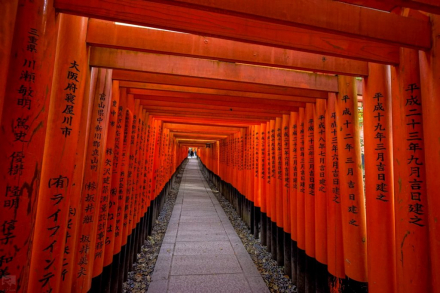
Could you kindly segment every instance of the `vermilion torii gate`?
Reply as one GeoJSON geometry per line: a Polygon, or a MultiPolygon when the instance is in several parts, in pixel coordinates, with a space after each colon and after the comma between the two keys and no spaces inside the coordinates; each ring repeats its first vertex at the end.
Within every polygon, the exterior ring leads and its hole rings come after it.
{"type": "Polygon", "coordinates": [[[435,0],[362,0],[268,1],[132,0],[50,0],[17,0],[0,2],[0,168],[0,290],[12,292],[119,292],[143,240],[149,235],[175,173],[191,147],[196,147],[206,173],[236,208],[251,229],[302,292],[440,292],[440,262],[439,199],[440,181],[435,171],[440,164],[438,115],[440,107],[440,44],[440,4],[435,0]],[[365,164],[361,160],[361,133],[358,120],[358,101],[363,103],[363,137],[365,164]]]}

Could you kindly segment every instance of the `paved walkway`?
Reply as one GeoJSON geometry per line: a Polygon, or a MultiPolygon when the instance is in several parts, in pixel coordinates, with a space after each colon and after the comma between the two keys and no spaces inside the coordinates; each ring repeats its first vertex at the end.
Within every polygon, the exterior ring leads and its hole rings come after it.
{"type": "Polygon", "coordinates": [[[249,292],[269,292],[262,278],[215,196],[210,189],[199,168],[197,159],[189,159],[184,172],[176,202],[155,267],[150,286],[148,292],[238,292],[242,293],[249,292]]]}

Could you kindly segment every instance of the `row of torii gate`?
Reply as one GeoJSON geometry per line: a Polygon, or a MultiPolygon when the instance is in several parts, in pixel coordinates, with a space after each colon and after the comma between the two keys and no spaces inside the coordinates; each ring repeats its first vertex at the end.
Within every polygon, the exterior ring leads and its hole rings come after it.
{"type": "Polygon", "coordinates": [[[440,181],[436,172],[440,162],[440,128],[438,122],[440,107],[440,4],[435,0],[350,0],[282,1],[116,0],[17,0],[0,2],[0,199],[0,290],[4,292],[119,292],[142,241],[150,232],[176,171],[187,156],[189,147],[195,148],[210,178],[241,211],[242,216],[272,252],[301,291],[369,292],[440,292],[440,261],[439,200],[440,181]],[[364,104],[365,181],[361,159],[358,100],[364,104]],[[243,212],[243,206],[252,207],[252,213],[243,212]],[[154,27],[160,30],[127,24],[154,27]]]}

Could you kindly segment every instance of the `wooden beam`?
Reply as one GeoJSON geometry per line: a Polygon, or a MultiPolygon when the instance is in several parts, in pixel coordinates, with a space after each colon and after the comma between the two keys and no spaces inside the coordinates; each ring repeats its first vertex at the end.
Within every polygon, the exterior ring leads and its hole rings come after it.
{"type": "Polygon", "coordinates": [[[222,39],[190,34],[136,27],[118,25],[113,22],[94,19],[89,19],[87,41],[89,45],[95,46],[165,54],[224,61],[244,63],[290,69],[295,69],[318,72],[332,73],[344,75],[363,76],[368,75],[368,67],[366,62],[347,59],[343,58],[277,48],[222,39]]]}
{"type": "MultiPolygon", "coordinates": [[[[315,102],[316,98],[314,93],[309,94],[313,97],[310,97],[287,95],[269,94],[256,92],[234,91],[211,88],[192,87],[184,86],[167,85],[126,81],[120,81],[120,87],[128,88],[128,93],[135,94],[146,94],[156,92],[158,96],[163,95],[178,94],[182,96],[189,95],[194,95],[215,96],[221,99],[236,99],[271,100],[306,102],[315,102]]],[[[319,93],[318,98],[322,98],[319,93]]]]}
{"type": "Polygon", "coordinates": [[[389,0],[385,1],[381,0],[339,0],[337,1],[362,6],[387,11],[391,11],[398,7],[404,7],[422,11],[435,14],[440,14],[440,2],[437,0],[389,0]]]}
{"type": "Polygon", "coordinates": [[[230,113],[234,113],[238,112],[243,113],[251,113],[255,115],[264,114],[273,114],[279,116],[283,114],[298,110],[298,106],[285,106],[284,109],[280,108],[272,109],[274,108],[268,107],[264,108],[264,107],[259,108],[257,112],[255,108],[248,105],[242,104],[240,106],[236,105],[235,107],[223,105],[219,105],[213,102],[211,103],[192,102],[183,102],[178,99],[171,101],[171,99],[165,101],[161,100],[146,99],[139,99],[139,95],[134,98],[140,100],[140,104],[147,108],[152,107],[156,109],[174,108],[178,110],[187,110],[191,111],[195,110],[206,111],[214,111],[230,113]]]}
{"type": "Polygon", "coordinates": [[[222,6],[220,11],[215,7],[203,7],[217,12],[182,7],[149,1],[126,0],[122,2],[117,0],[78,0],[74,2],[67,0],[55,0],[55,6],[59,11],[97,18],[149,26],[171,30],[273,46],[336,56],[356,58],[361,59],[368,56],[382,56],[384,63],[390,63],[389,55],[396,61],[396,50],[390,44],[428,50],[430,46],[430,25],[426,22],[406,19],[396,15],[391,16],[381,12],[349,6],[329,1],[278,1],[274,3],[262,0],[253,2],[217,1],[210,1],[205,4],[222,6]],[[382,45],[369,41],[370,40],[381,41],[382,45]]]}
{"type": "Polygon", "coordinates": [[[210,118],[194,117],[190,118],[182,116],[180,117],[173,117],[164,115],[162,116],[155,114],[154,113],[153,117],[157,119],[161,120],[165,123],[170,123],[198,125],[213,126],[227,126],[246,127],[250,125],[254,125],[258,123],[247,120],[227,119],[210,118]]]}
{"type": "Polygon", "coordinates": [[[273,119],[274,117],[278,117],[283,114],[288,113],[288,111],[279,112],[275,113],[265,112],[248,111],[240,109],[231,111],[227,110],[205,109],[192,108],[184,109],[178,107],[166,106],[159,106],[144,104],[142,101],[140,104],[149,112],[153,113],[158,111],[175,113],[176,115],[188,113],[189,114],[201,114],[221,117],[222,116],[239,118],[241,119],[242,117],[255,118],[273,119]]]}
{"type": "MultiPolygon", "coordinates": [[[[238,92],[242,92],[249,97],[254,97],[259,94],[266,94],[270,95],[306,97],[326,99],[328,96],[327,92],[307,89],[300,89],[294,88],[260,84],[239,82],[239,81],[220,80],[201,78],[199,77],[183,76],[145,72],[140,72],[125,70],[113,70],[113,79],[123,81],[127,81],[138,82],[138,84],[127,84],[122,82],[120,83],[125,87],[160,89],[156,87],[152,88],[148,85],[144,86],[139,83],[146,83],[181,86],[224,91],[221,93],[212,91],[212,94],[230,95],[235,96],[238,92]]],[[[180,90],[184,92],[188,90],[180,90]]]]}
{"type": "Polygon", "coordinates": [[[296,88],[317,90],[331,92],[337,92],[337,80],[335,76],[272,68],[200,59],[178,56],[164,55],[149,53],[106,48],[92,47],[90,51],[90,58],[89,62],[90,66],[117,69],[125,69],[137,71],[188,76],[221,80],[237,81],[262,84],[296,88]]]}
{"type": "Polygon", "coordinates": [[[169,95],[155,95],[148,93],[143,93],[139,94],[134,94],[135,98],[147,101],[156,101],[174,103],[188,103],[190,108],[195,104],[199,105],[218,106],[225,106],[229,108],[235,108],[260,109],[264,110],[266,109],[283,111],[281,110],[293,111],[298,107],[305,107],[306,103],[302,102],[290,101],[268,100],[236,97],[238,98],[231,97],[227,97],[203,95],[196,95],[190,96],[184,95],[180,95],[180,93],[172,93],[169,95]]]}
{"type": "Polygon", "coordinates": [[[238,120],[243,122],[247,121],[251,122],[256,122],[269,120],[274,118],[271,116],[264,116],[246,115],[242,113],[240,114],[236,113],[232,116],[230,113],[208,112],[203,113],[198,111],[182,111],[178,113],[175,109],[157,109],[151,108],[147,111],[153,115],[160,116],[183,117],[191,118],[204,118],[208,119],[213,117],[217,117],[223,119],[228,119],[236,121],[238,120]]]}

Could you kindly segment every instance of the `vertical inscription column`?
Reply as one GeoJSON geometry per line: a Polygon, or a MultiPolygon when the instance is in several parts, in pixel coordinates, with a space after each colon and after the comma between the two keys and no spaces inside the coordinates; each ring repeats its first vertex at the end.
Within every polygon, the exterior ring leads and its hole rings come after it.
{"type": "Polygon", "coordinates": [[[105,154],[105,150],[110,99],[112,70],[98,69],[98,78],[94,98],[94,102],[90,130],[89,142],[86,151],[87,152],[83,186],[81,195],[80,220],[80,226],[76,232],[78,234],[76,246],[75,274],[74,278],[73,291],[80,292],[86,292],[90,289],[91,283],[95,248],[96,232],[98,221],[99,205],[102,189],[102,164],[105,154]]]}
{"type": "Polygon", "coordinates": [[[291,232],[291,249],[292,265],[292,282],[296,284],[297,282],[297,205],[298,183],[298,131],[298,112],[291,112],[290,119],[289,127],[290,137],[290,170],[291,185],[289,199],[290,197],[290,210],[291,232]]]}
{"type": "Polygon", "coordinates": [[[373,292],[395,292],[395,270],[396,266],[395,247],[395,232],[392,151],[392,140],[391,89],[389,67],[377,64],[369,63],[369,76],[364,79],[363,101],[364,107],[365,166],[365,173],[367,216],[368,254],[368,269],[369,289],[373,292]]]}
{"type": "Polygon", "coordinates": [[[35,226],[33,250],[31,264],[29,280],[29,288],[37,289],[41,291],[52,290],[56,291],[68,272],[69,261],[64,257],[71,252],[72,247],[66,246],[67,229],[72,225],[68,222],[69,207],[75,162],[75,155],[77,147],[87,68],[86,31],[88,20],[82,17],[60,14],[59,25],[59,32],[53,82],[47,128],[47,132],[41,176],[40,197],[35,226]],[[66,48],[77,48],[74,50],[66,50],[66,48]]]}
{"type": "Polygon", "coordinates": [[[327,264],[327,190],[326,157],[326,121],[325,116],[326,104],[325,100],[320,99],[316,101],[314,116],[314,153],[315,175],[315,247],[316,269],[316,290],[319,292],[324,292],[328,291],[327,272],[328,271],[327,264]]]}
{"type": "Polygon", "coordinates": [[[391,68],[392,85],[393,149],[395,209],[396,224],[397,292],[431,292],[430,276],[429,235],[427,212],[427,201],[425,161],[425,145],[423,135],[422,99],[421,95],[418,51],[409,49],[400,49],[400,66],[391,68]]]}
{"type": "Polygon", "coordinates": [[[430,51],[426,52],[419,51],[421,82],[421,88],[423,108],[424,137],[425,143],[425,155],[427,155],[426,166],[426,181],[428,210],[429,232],[430,243],[431,275],[432,289],[440,290],[440,260],[440,198],[437,191],[440,190],[440,182],[436,171],[440,163],[440,142],[437,137],[440,137],[440,127],[438,127],[438,121],[440,105],[438,97],[440,96],[440,61],[440,40],[438,37],[440,34],[440,15],[431,14],[429,15],[432,26],[432,46],[430,51]]]}
{"type": "Polygon", "coordinates": [[[297,249],[297,283],[298,291],[303,292],[305,291],[305,246],[305,187],[306,181],[305,173],[306,175],[305,152],[305,109],[300,107],[298,117],[298,145],[297,149],[298,165],[298,178],[297,182],[298,187],[297,198],[297,249]]]}
{"type": "Polygon", "coordinates": [[[306,292],[314,292],[315,290],[315,243],[315,173],[314,150],[315,141],[314,134],[314,114],[315,110],[314,104],[308,103],[307,102],[305,112],[305,126],[304,124],[305,132],[305,200],[304,198],[305,206],[305,239],[306,265],[306,292]]]}
{"type": "Polygon", "coordinates": [[[343,248],[343,238],[341,200],[339,173],[338,138],[338,131],[336,115],[336,93],[328,93],[327,106],[325,118],[326,126],[326,176],[328,184],[327,197],[327,240],[328,262],[329,282],[330,290],[339,290],[342,285],[342,280],[345,279],[344,255],[343,248]]]}
{"type": "Polygon", "coordinates": [[[2,260],[0,264],[0,282],[7,282],[15,285],[18,291],[26,290],[28,279],[33,229],[32,224],[35,220],[45,139],[53,70],[56,45],[57,27],[55,23],[55,14],[52,1],[37,0],[20,2],[16,15],[15,28],[13,33],[9,64],[5,89],[0,92],[4,101],[0,124],[0,162],[2,162],[0,172],[0,256],[2,260]]]}
{"type": "Polygon", "coordinates": [[[366,250],[367,246],[365,216],[365,202],[363,186],[361,161],[360,150],[360,140],[358,118],[356,83],[355,79],[351,77],[339,76],[338,79],[339,91],[336,106],[336,113],[338,128],[338,153],[339,161],[341,201],[342,206],[342,220],[344,248],[345,268],[346,275],[350,278],[350,286],[356,287],[359,292],[365,291],[368,287],[363,283],[367,281],[366,269],[367,265],[366,260],[366,250]]]}

